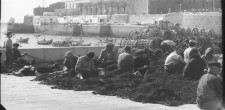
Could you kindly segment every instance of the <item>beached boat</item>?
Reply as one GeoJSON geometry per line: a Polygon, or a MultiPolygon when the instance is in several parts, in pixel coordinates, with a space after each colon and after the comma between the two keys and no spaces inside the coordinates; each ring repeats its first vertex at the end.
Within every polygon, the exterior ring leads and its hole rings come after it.
{"type": "Polygon", "coordinates": [[[42,35],[38,34],[35,34],[34,37],[40,37],[42,35]]]}
{"type": "Polygon", "coordinates": [[[20,39],[16,39],[17,42],[22,43],[28,43],[29,38],[23,38],[21,37],[20,39]]]}
{"type": "Polygon", "coordinates": [[[53,40],[54,39],[47,40],[43,39],[43,40],[36,42],[40,45],[47,45],[52,44],[53,40]]]}
{"type": "Polygon", "coordinates": [[[54,41],[53,43],[52,41],[52,46],[57,47],[67,47],[71,45],[71,44],[65,41],[54,41]]]}

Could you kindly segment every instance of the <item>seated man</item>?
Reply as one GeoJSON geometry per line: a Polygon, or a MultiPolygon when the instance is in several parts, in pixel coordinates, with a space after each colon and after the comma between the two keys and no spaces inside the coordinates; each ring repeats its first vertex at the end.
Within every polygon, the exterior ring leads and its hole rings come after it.
{"type": "Polygon", "coordinates": [[[106,49],[104,49],[102,50],[98,59],[98,61],[100,61],[102,65],[103,68],[106,68],[115,64],[116,64],[117,59],[117,55],[116,52],[113,51],[114,45],[115,44],[109,43],[106,45],[106,49]]]}
{"type": "Polygon", "coordinates": [[[221,66],[219,62],[211,61],[213,62],[209,62],[207,66],[208,66],[208,72],[202,76],[199,82],[197,89],[197,99],[196,101],[199,108],[205,110],[224,110],[223,105],[222,107],[223,99],[223,90],[222,79],[218,78],[218,76],[221,72],[221,66]]]}
{"type": "Polygon", "coordinates": [[[85,55],[87,56],[82,56],[78,58],[77,63],[75,67],[75,71],[78,73],[78,77],[80,77],[82,79],[86,79],[91,77],[95,77],[99,75],[98,74],[99,70],[94,68],[94,63],[93,59],[95,54],[93,53],[95,52],[89,52],[85,55]]]}
{"type": "Polygon", "coordinates": [[[176,44],[171,40],[165,40],[161,42],[160,47],[162,51],[165,55],[167,55],[171,52],[172,52],[174,47],[175,47],[176,44]]]}
{"type": "Polygon", "coordinates": [[[65,53],[63,65],[64,71],[76,72],[74,70],[74,68],[77,62],[78,57],[74,56],[72,52],[70,51],[68,51],[65,53]]]}
{"type": "Polygon", "coordinates": [[[148,68],[147,68],[149,65],[150,64],[146,54],[145,50],[139,49],[141,50],[137,50],[136,55],[137,53],[137,56],[134,60],[134,71],[139,71],[142,75],[143,77],[144,75],[148,68]]]}
{"type": "Polygon", "coordinates": [[[120,70],[122,70],[122,72],[133,72],[134,66],[134,62],[133,55],[131,55],[131,47],[129,46],[125,46],[124,51],[123,53],[119,54],[118,58],[118,62],[117,65],[120,70]]]}
{"type": "Polygon", "coordinates": [[[187,56],[189,56],[189,60],[187,60],[187,62],[184,68],[184,72],[183,73],[184,77],[185,77],[192,80],[199,80],[204,73],[204,69],[206,66],[206,64],[204,60],[200,57],[199,52],[196,48],[194,48],[189,52],[191,53],[187,56]]]}
{"type": "MultiPolygon", "coordinates": [[[[196,43],[197,45],[196,41],[192,40],[189,40],[188,46],[189,44],[189,46],[186,50],[185,48],[184,55],[184,61],[187,63],[189,59],[189,55],[191,50],[196,47],[196,43]]],[[[199,54],[200,54],[200,53],[199,52],[199,54]]]]}
{"type": "Polygon", "coordinates": [[[214,52],[212,48],[210,47],[205,50],[205,54],[200,57],[206,62],[206,64],[209,62],[214,61],[218,61],[218,59],[214,56],[214,52]]]}
{"type": "Polygon", "coordinates": [[[14,64],[16,64],[18,66],[24,67],[22,66],[27,65],[33,65],[35,62],[35,60],[30,56],[26,53],[24,52],[25,53],[21,55],[20,51],[18,50],[19,44],[17,43],[13,43],[13,50],[12,48],[13,60],[14,64]]]}
{"type": "Polygon", "coordinates": [[[181,55],[182,53],[182,46],[180,45],[179,44],[176,48],[176,50],[168,55],[165,61],[165,71],[169,74],[177,74],[182,73],[183,68],[185,65],[185,63],[181,55]]]}

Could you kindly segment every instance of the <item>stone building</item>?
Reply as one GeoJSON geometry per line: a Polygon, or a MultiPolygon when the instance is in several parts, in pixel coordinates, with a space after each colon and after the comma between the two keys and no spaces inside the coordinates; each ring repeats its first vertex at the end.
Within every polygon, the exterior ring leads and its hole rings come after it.
{"type": "Polygon", "coordinates": [[[65,3],[65,9],[68,10],[75,10],[78,12],[73,12],[74,14],[85,15],[96,15],[109,14],[107,15],[116,14],[129,14],[133,15],[150,14],[164,14],[169,12],[177,12],[182,10],[186,10],[189,11],[193,9],[199,9],[211,11],[215,9],[221,8],[221,0],[66,0],[65,3]]]}

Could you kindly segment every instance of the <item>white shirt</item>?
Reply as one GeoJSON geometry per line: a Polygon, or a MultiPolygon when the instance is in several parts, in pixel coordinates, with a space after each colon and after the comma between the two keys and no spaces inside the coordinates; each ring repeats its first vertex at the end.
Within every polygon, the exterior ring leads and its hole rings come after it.
{"type": "Polygon", "coordinates": [[[187,47],[189,48],[185,49],[184,54],[184,61],[187,63],[189,59],[189,57],[190,51],[195,47],[187,47]]]}
{"type": "Polygon", "coordinates": [[[170,55],[168,55],[165,61],[165,65],[170,65],[179,61],[183,61],[183,58],[179,55],[175,52],[177,51],[172,52],[170,55]]]}

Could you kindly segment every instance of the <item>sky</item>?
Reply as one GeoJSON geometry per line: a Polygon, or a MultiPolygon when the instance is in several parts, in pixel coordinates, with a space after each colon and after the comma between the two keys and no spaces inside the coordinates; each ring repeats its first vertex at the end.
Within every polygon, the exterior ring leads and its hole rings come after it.
{"type": "Polygon", "coordinates": [[[58,2],[66,1],[64,0],[1,0],[1,22],[8,22],[11,17],[14,17],[15,18],[15,22],[21,22],[22,24],[25,15],[33,15],[33,8],[35,8],[39,6],[43,7],[43,3],[44,3],[44,7],[48,7],[49,5],[50,4],[58,2]]]}

